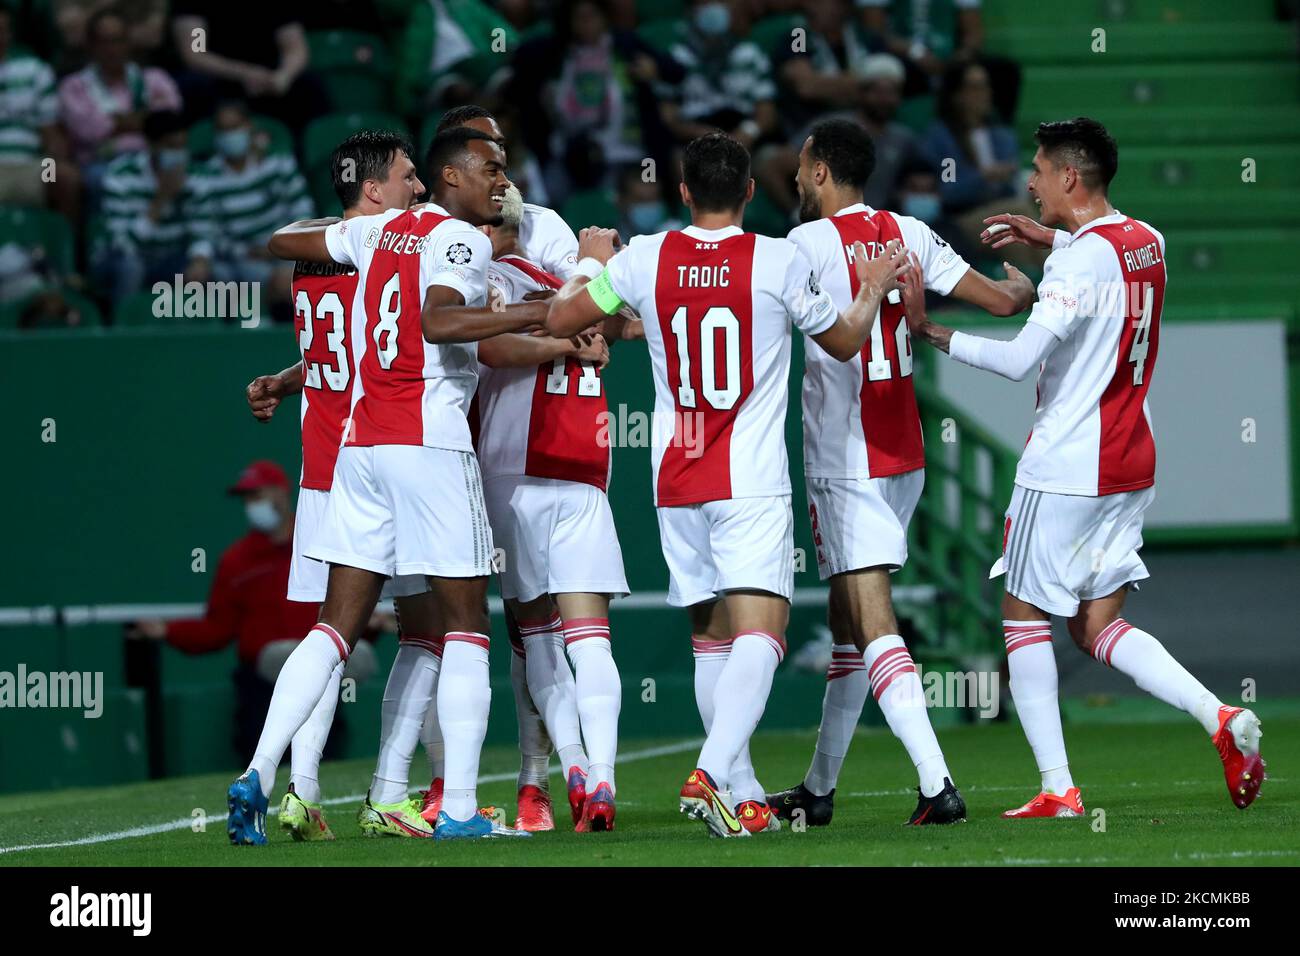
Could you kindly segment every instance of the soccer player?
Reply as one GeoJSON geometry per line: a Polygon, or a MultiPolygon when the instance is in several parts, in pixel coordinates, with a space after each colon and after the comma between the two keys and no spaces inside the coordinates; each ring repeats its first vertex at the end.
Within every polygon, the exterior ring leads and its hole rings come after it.
{"type": "MultiPolygon", "coordinates": [[[[477,380],[476,341],[493,335],[535,327],[545,315],[546,303],[528,302],[501,309],[487,305],[486,270],[492,243],[474,227],[499,220],[506,179],[504,154],[493,140],[474,130],[457,129],[434,138],[426,165],[434,201],[416,210],[394,210],[328,225],[297,223],[279,230],[268,245],[282,259],[350,264],[358,269],[361,304],[349,328],[359,360],[354,402],[320,533],[307,556],[330,562],[327,592],[319,623],[296,648],[281,670],[260,743],[247,771],[230,786],[228,831],[234,843],[265,843],[264,813],[282,752],[321,697],[338,662],[344,660],[377,602],[384,578],[403,573],[428,575],[446,629],[438,693],[439,720],[445,743],[445,790],[433,837],[440,839],[516,834],[478,814],[475,800],[478,764],[490,704],[486,593],[492,546],[466,414],[477,380]]],[[[421,721],[433,692],[432,666],[412,673],[401,702],[421,721]]],[[[404,801],[368,807],[423,836],[429,825],[404,801]]]]}
{"type": "MultiPolygon", "coordinates": [[[[907,560],[907,528],[924,486],[924,445],[912,379],[912,350],[900,298],[895,293],[881,307],[881,316],[861,353],[848,362],[838,362],[812,341],[806,342],[802,405],[806,481],[819,575],[829,582],[829,624],[834,642],[817,742],[810,768],[801,784],[767,798],[774,814],[789,820],[799,811],[808,825],[829,825],[838,777],[869,691],[873,694],[895,736],[902,742],[919,774],[919,795],[910,824],[950,823],[964,818],[965,804],[955,786],[928,718],[921,681],[899,630],[891,604],[890,575],[907,560]]],[[[1035,297],[1032,281],[1008,265],[1008,280],[992,281],[972,268],[921,220],[864,205],[862,193],[875,165],[873,141],[861,124],[837,118],[816,124],[802,147],[796,180],[802,222],[787,237],[806,255],[837,308],[845,309],[857,291],[853,244],[860,241],[873,257],[891,240],[898,240],[921,261],[927,289],[955,297],[1002,316],[1026,309],[1035,297]]]]}
{"type": "MultiPolygon", "coordinates": [[[[516,707],[521,764],[517,779],[519,816],[528,829],[543,829],[550,814],[548,771],[552,741],[529,689],[526,643],[538,646],[538,641],[525,642],[509,605],[506,614],[512,649],[510,674],[516,707]]],[[[566,768],[566,785],[571,809],[580,814],[586,800],[587,757],[578,738],[576,745],[568,732],[579,725],[574,677],[563,655],[550,660],[559,665],[552,669],[533,667],[535,674],[549,673],[546,689],[537,691],[547,697],[552,713],[550,724],[566,737],[561,760],[566,768]]],[[[566,280],[577,264],[578,241],[565,221],[554,210],[524,202],[517,240],[524,256],[547,272],[566,280]]],[[[435,707],[430,708],[420,737],[429,756],[433,780],[428,791],[422,791],[425,819],[434,820],[440,806],[442,789],[440,751],[441,739],[435,707]]],[[[504,150],[507,141],[494,116],[483,107],[471,104],[448,109],[438,124],[436,134],[465,126],[489,136],[504,150]]]]}
{"type": "MultiPolygon", "coordinates": [[[[691,227],[633,239],[625,250],[614,256],[616,234],[606,230],[583,230],[591,254],[552,302],[545,328],[554,336],[576,334],[628,304],[643,317],[655,381],[657,434],[652,453],[653,482],[663,551],[670,573],[669,604],[689,608],[695,648],[707,647],[720,663],[696,687],[708,738],[680,794],[680,808],[721,837],[750,835],[732,805],[733,770],[761,715],[781,656],[793,584],[793,550],[789,471],[783,439],[792,323],[842,362],[854,358],[868,338],[882,297],[894,287],[902,256],[897,242],[874,260],[856,245],[859,291],[845,313],[839,315],[804,255],[791,242],[743,232],[739,225],[754,189],[748,152],[734,139],[720,132],[695,139],[683,150],[681,198],[693,214],[691,227]],[[688,427],[703,440],[685,442],[688,427]]],[[[751,821],[754,831],[770,827],[771,814],[751,821]]]]}
{"type": "MultiPolygon", "coordinates": [[[[577,832],[612,831],[615,823],[615,759],[622,686],[611,651],[608,611],[610,597],[628,594],[621,551],[605,491],[610,473],[610,448],[600,435],[609,411],[599,369],[609,357],[605,337],[597,334],[572,340],[522,335],[498,336],[481,344],[477,448],[483,473],[488,516],[505,558],[499,573],[502,597],[518,625],[526,655],[527,683],[570,779],[580,771],[573,761],[585,745],[590,767],[582,803],[571,807],[577,832]],[[576,674],[576,689],[569,692],[567,653],[576,674]]],[[[489,229],[495,255],[487,280],[509,303],[561,287],[562,280],[522,257],[518,240],[523,203],[516,188],[507,189],[502,224],[489,229]]],[[[528,820],[527,810],[536,810],[546,793],[535,788],[520,790],[520,829],[533,829],[550,821],[549,797],[542,820],[528,820]]]]}
{"type": "Polygon", "coordinates": [[[911,332],[962,363],[1020,381],[1041,363],[1033,428],[1020,460],[1004,529],[1004,553],[992,571],[1006,576],[1002,607],[1012,697],[1041,774],[1041,793],[1003,817],[1081,817],[1085,805],[1069,771],[1058,706],[1058,679],[1051,641],[1050,616],[1065,616],[1070,635],[1082,651],[1131,677],[1141,689],[1194,717],[1211,738],[1221,758],[1230,798],[1239,809],[1251,805],[1263,783],[1259,719],[1249,710],[1224,704],[1183,668],[1153,635],[1129,624],[1122,615],[1127,591],[1149,574],[1138,554],[1144,513],[1154,497],[1155,451],[1147,398],[1156,362],[1166,281],[1164,238],[1156,230],[1113,209],[1107,191],[1119,165],[1116,143],[1098,121],[1082,118],[1039,125],[1029,189],[1040,208],[1042,226],[1022,217],[992,216],[985,237],[997,246],[1018,242],[1051,248],[1035,306],[1014,341],[999,341],[952,330],[929,320],[909,277],[903,299],[911,332]]]}
{"type": "MultiPolygon", "coordinates": [[[[290,600],[319,604],[325,599],[329,565],[306,557],[306,551],[318,533],[333,478],[335,461],[351,405],[356,362],[348,329],[359,286],[357,270],[350,266],[299,262],[294,273],[295,330],[303,360],[277,374],[257,377],[246,389],[248,402],[258,420],[269,421],[283,396],[301,393],[302,467],[288,593],[290,600]]],[[[414,149],[402,136],[386,131],[363,130],[337,146],[331,161],[334,187],[344,211],[343,220],[409,207],[425,191],[411,158],[414,149]]],[[[280,805],[279,824],[296,840],[334,839],[320,806],[319,759],[333,720],[343,667],[339,664],[312,715],[293,738],[290,784],[280,805]]],[[[411,574],[387,582],[384,593],[396,595],[401,644],[431,647],[440,656],[442,635],[432,597],[422,576],[411,574]]],[[[400,647],[389,682],[400,687],[408,668],[409,649],[400,647]]],[[[384,724],[392,722],[396,703],[385,693],[384,724]]]]}

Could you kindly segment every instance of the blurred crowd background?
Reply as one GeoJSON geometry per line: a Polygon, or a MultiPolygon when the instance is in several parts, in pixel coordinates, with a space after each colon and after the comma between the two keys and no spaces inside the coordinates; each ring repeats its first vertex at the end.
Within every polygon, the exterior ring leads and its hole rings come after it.
{"type": "Polygon", "coordinates": [[[677,154],[683,143],[712,128],[726,129],[751,148],[759,190],[746,222],[753,231],[783,236],[796,221],[794,178],[798,150],[813,121],[834,114],[857,118],[877,143],[877,168],[866,201],[925,220],[983,268],[977,236],[986,213],[1027,208],[1021,144],[1013,127],[1022,75],[1013,59],[987,53],[980,0],[318,0],[309,4],[187,0],[1,0],[0,25],[0,328],[153,323],[153,283],[184,279],[259,282],[268,317],[289,320],[288,268],[268,258],[264,243],[273,228],[296,219],[339,212],[329,179],[328,154],[343,137],[364,126],[402,129],[422,153],[444,111],[471,102],[494,111],[508,137],[511,174],[529,200],[558,209],[575,229],[593,223],[616,226],[625,237],[674,227],[687,215],[677,200],[677,154]]]}

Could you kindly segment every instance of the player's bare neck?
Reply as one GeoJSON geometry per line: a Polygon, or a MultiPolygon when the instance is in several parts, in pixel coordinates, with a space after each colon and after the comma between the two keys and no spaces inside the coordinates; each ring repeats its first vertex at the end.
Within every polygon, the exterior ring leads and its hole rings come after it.
{"type": "Polygon", "coordinates": [[[849,207],[864,203],[864,196],[861,190],[833,188],[823,192],[821,199],[821,213],[824,218],[830,218],[840,211],[849,207]]]}
{"type": "Polygon", "coordinates": [[[1072,205],[1062,224],[1063,228],[1073,234],[1088,223],[1102,217],[1113,215],[1116,211],[1105,194],[1087,197],[1072,205]]]}
{"type": "Polygon", "coordinates": [[[702,212],[692,208],[692,224],[698,229],[711,231],[724,229],[734,226],[742,229],[743,215],[743,208],[739,210],[715,212],[702,212]]]}

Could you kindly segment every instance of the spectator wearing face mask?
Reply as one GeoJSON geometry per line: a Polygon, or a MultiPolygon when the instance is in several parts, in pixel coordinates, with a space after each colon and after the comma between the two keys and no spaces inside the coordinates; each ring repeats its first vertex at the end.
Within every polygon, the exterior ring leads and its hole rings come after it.
{"type": "Polygon", "coordinates": [[[159,281],[172,282],[177,273],[189,280],[206,281],[210,276],[213,226],[197,201],[195,183],[189,168],[188,129],[179,112],[150,113],[143,124],[148,151],[126,154],[109,163],[104,173],[101,192],[102,235],[96,238],[91,271],[101,289],[107,291],[114,303],[159,281]]]}
{"type": "MultiPolygon", "coordinates": [[[[237,662],[233,677],[237,696],[235,742],[240,753],[255,749],[278,672],[291,649],[317,621],[318,605],[291,601],[286,598],[295,518],[290,503],[290,486],[284,470],[274,462],[260,459],[248,465],[228,491],[241,499],[249,530],[225,550],[217,567],[204,616],[193,620],[143,620],[135,623],[132,636],[165,640],[169,645],[189,654],[213,653],[235,643],[237,662]]],[[[373,673],[373,656],[368,644],[362,654],[369,657],[369,670],[373,673]]],[[[365,667],[359,665],[352,675],[363,680],[365,667]]]]}
{"type": "Polygon", "coordinates": [[[663,231],[680,229],[683,225],[670,215],[658,183],[645,180],[641,166],[625,167],[619,178],[617,201],[620,217],[618,227],[619,235],[628,238],[638,235],[649,235],[663,231]]]}
{"type": "Polygon", "coordinates": [[[210,222],[214,246],[212,271],[215,281],[254,282],[263,285],[263,298],[273,310],[283,305],[285,314],[276,318],[291,320],[290,302],[293,265],[271,257],[265,245],[273,232],[285,223],[314,217],[314,204],[292,153],[265,153],[246,107],[241,102],[233,101],[220,105],[214,118],[214,144],[216,155],[194,170],[196,201],[205,220],[210,222]]]}

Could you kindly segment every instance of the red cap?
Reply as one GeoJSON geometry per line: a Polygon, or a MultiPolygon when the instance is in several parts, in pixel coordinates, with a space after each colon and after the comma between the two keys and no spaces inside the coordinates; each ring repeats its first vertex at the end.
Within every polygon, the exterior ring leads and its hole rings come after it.
{"type": "Polygon", "coordinates": [[[288,481],[285,472],[278,464],[269,460],[257,460],[248,465],[241,473],[235,484],[229,487],[228,493],[233,495],[247,493],[264,487],[271,486],[288,488],[288,481]]]}

